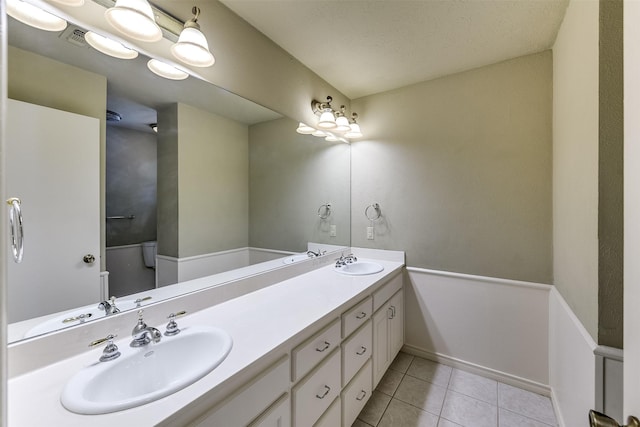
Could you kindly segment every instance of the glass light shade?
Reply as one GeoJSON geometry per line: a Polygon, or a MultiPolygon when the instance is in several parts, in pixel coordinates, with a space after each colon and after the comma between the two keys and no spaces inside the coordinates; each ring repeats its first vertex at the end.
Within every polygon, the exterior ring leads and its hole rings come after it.
{"type": "Polygon", "coordinates": [[[146,0],[117,0],[115,6],[105,11],[105,17],[109,24],[123,34],[140,41],[154,42],[162,39],[162,31],[155,21],[154,15],[150,5],[146,0]]]}
{"type": "Polygon", "coordinates": [[[157,75],[168,79],[175,80],[183,80],[189,77],[187,73],[176,68],[170,65],[155,59],[152,59],[148,61],[147,65],[150,70],[157,75]]]}
{"type": "Polygon", "coordinates": [[[183,29],[179,37],[178,42],[171,47],[172,54],[178,59],[186,64],[198,67],[206,67],[211,66],[215,63],[215,59],[209,50],[207,41],[205,36],[199,29],[192,27],[188,27],[183,29]]]}
{"type": "Polygon", "coordinates": [[[325,138],[325,140],[328,142],[338,142],[340,139],[334,135],[330,133],[329,132],[325,138]]]}
{"type": "Polygon", "coordinates": [[[47,31],[63,31],[67,26],[67,21],[37,7],[20,0],[7,0],[7,14],[17,20],[32,27],[47,31]]]}
{"type": "Polygon", "coordinates": [[[325,129],[333,129],[336,127],[336,123],[334,115],[332,111],[330,110],[324,110],[321,115],[317,125],[322,128],[325,129]]]}
{"type": "Polygon", "coordinates": [[[316,130],[302,122],[299,122],[298,128],[296,130],[297,133],[304,134],[311,134],[316,130]]]}
{"type": "Polygon", "coordinates": [[[358,123],[353,123],[349,126],[351,127],[350,131],[344,134],[345,137],[350,138],[359,138],[363,136],[363,134],[362,134],[358,123]]]}
{"type": "Polygon", "coordinates": [[[116,41],[90,31],[85,34],[85,39],[87,43],[100,52],[113,57],[121,59],[133,59],[138,56],[138,52],[128,48],[116,41]]]}
{"type": "Polygon", "coordinates": [[[316,137],[326,137],[327,135],[327,133],[321,130],[315,130],[311,135],[315,136],[316,137]]]}
{"type": "Polygon", "coordinates": [[[335,120],[337,127],[334,129],[339,132],[346,132],[351,130],[351,129],[348,118],[342,115],[338,117],[335,120]]]}
{"type": "Polygon", "coordinates": [[[79,7],[83,5],[84,5],[84,0],[54,0],[55,2],[69,6],[75,7],[79,7]]]}

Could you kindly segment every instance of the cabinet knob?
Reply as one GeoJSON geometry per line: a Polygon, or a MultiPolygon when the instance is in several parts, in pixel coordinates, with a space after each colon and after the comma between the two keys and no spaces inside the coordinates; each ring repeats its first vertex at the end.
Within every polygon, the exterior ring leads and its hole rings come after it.
{"type": "Polygon", "coordinates": [[[95,256],[91,254],[88,254],[83,257],[83,262],[87,264],[91,264],[95,262],[95,256]]]}

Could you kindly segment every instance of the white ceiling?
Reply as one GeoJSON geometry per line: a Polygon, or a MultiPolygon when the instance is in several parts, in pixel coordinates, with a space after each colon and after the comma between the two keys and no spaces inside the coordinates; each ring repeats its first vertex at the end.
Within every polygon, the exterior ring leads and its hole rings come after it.
{"type": "Polygon", "coordinates": [[[401,87],[458,72],[545,50],[552,46],[569,0],[277,0],[220,0],[228,7],[345,95],[352,99],[401,87]]]}

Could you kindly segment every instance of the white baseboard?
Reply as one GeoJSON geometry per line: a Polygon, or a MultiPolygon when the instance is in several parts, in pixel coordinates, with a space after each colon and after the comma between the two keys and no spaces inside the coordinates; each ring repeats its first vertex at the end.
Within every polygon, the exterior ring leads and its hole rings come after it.
{"type": "Polygon", "coordinates": [[[504,372],[489,368],[473,363],[442,354],[429,351],[405,344],[402,350],[407,353],[417,356],[472,373],[506,384],[546,396],[551,396],[551,389],[548,385],[533,381],[504,372]]]}

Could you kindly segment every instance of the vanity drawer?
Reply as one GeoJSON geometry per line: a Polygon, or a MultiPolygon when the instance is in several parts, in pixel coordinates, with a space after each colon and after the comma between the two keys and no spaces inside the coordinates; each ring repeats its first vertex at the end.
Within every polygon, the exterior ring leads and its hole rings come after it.
{"type": "Polygon", "coordinates": [[[299,383],[292,391],[293,401],[293,425],[299,427],[308,426],[312,426],[340,393],[341,368],[340,370],[341,356],[339,347],[318,368],[299,383]]]}
{"type": "Polygon", "coordinates": [[[232,394],[222,402],[201,416],[188,427],[225,426],[244,426],[258,416],[281,396],[285,393],[288,387],[288,378],[289,358],[285,357],[270,368],[266,370],[232,394]]]}
{"type": "Polygon", "coordinates": [[[341,395],[342,403],[342,426],[351,426],[356,419],[358,415],[362,410],[370,397],[372,392],[372,365],[370,359],[366,364],[351,382],[344,390],[341,395]]]}
{"type": "Polygon", "coordinates": [[[380,289],[373,293],[373,312],[377,311],[377,310],[399,290],[402,289],[402,274],[398,274],[384,285],[380,289]]]}
{"type": "Polygon", "coordinates": [[[371,296],[366,298],[366,299],[358,304],[342,315],[342,337],[344,338],[349,336],[354,331],[369,319],[370,319],[373,312],[373,305],[371,296]]]}
{"type": "Polygon", "coordinates": [[[290,398],[288,393],[286,393],[269,408],[257,419],[251,423],[248,427],[290,427],[291,423],[290,398]]]}
{"type": "Polygon", "coordinates": [[[336,320],[328,326],[297,347],[292,352],[292,383],[301,378],[306,374],[323,359],[330,354],[332,350],[339,347],[340,341],[340,321],[336,320]]]}
{"type": "Polygon", "coordinates": [[[341,400],[338,396],[331,405],[313,427],[336,427],[341,425],[341,400]]]}
{"type": "Polygon", "coordinates": [[[343,386],[347,384],[366,362],[370,357],[372,353],[372,322],[367,320],[367,323],[352,336],[342,344],[342,356],[343,360],[342,381],[343,386]]]}

